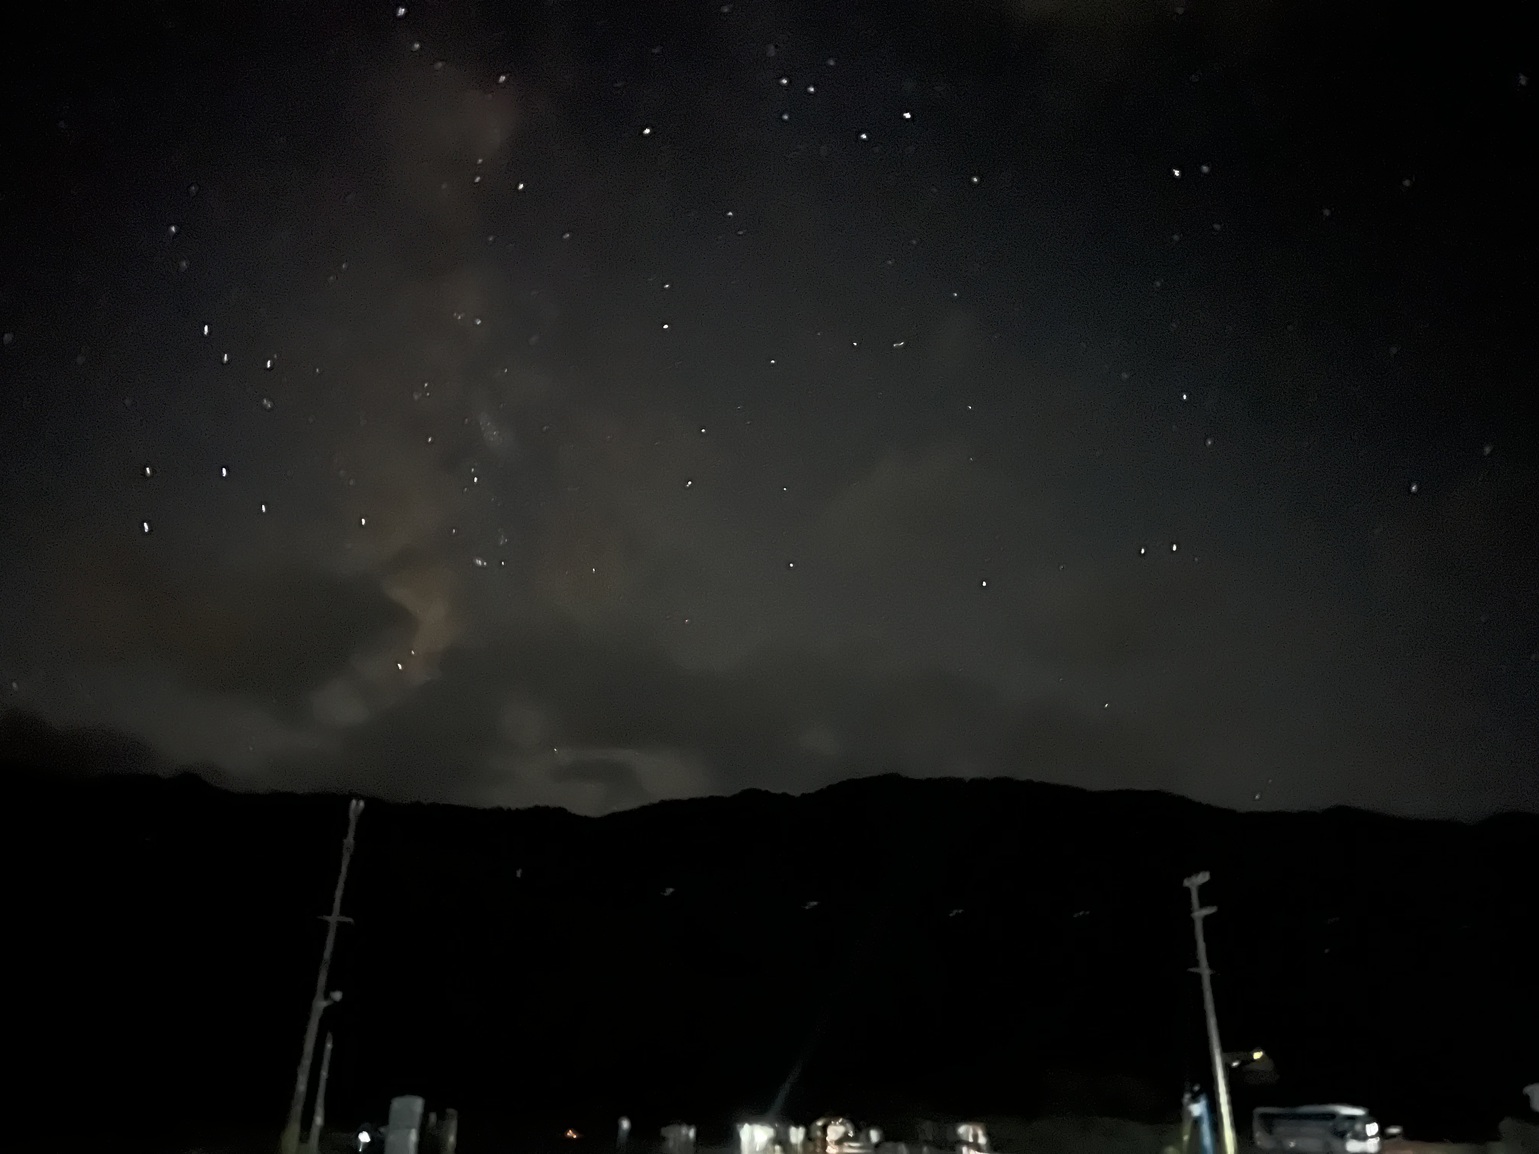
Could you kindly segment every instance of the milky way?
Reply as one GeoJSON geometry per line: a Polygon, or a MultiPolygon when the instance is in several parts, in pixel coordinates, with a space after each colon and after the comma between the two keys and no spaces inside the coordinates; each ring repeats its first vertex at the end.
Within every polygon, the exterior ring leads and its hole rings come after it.
{"type": "MultiPolygon", "coordinates": [[[[1534,440],[1518,401],[1532,371],[1533,223],[1518,205],[1533,176],[1534,90],[1489,41],[1379,48],[1371,66],[1312,69],[1295,40],[1326,17],[1259,6],[1208,18],[1177,5],[836,6],[709,4],[665,16],[554,5],[282,13],[121,15],[91,33],[103,43],[128,25],[147,43],[101,71],[35,61],[16,84],[27,163],[5,179],[0,300],[4,517],[0,524],[0,705],[143,743],[155,768],[190,765],[247,788],[333,789],[480,804],[556,804],[587,812],[753,786],[796,791],[866,773],[998,775],[1175,792],[1242,809],[1339,804],[1449,817],[1539,806],[1534,440]],[[1423,84],[1435,72],[1468,97],[1454,106],[1423,84]]],[[[1368,32],[1342,25],[1326,63],[1354,60],[1368,32]]]]}

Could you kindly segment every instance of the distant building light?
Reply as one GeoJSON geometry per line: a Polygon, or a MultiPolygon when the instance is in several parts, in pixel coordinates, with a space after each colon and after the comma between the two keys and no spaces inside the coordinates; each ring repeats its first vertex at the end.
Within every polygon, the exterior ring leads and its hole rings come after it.
{"type": "Polygon", "coordinates": [[[768,1154],[775,1146],[777,1134],[775,1126],[763,1123],[746,1122],[738,1125],[740,1154],[768,1154]]]}

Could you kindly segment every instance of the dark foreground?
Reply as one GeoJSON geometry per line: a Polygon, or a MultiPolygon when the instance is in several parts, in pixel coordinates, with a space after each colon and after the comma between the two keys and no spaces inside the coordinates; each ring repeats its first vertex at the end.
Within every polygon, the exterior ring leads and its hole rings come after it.
{"type": "MultiPolygon", "coordinates": [[[[1539,884],[1539,817],[1514,815],[1471,825],[1398,820],[1342,810],[1316,814],[1235,814],[1156,794],[1101,794],[1016,782],[873,778],[797,798],[763,794],[662,804],[597,820],[550,811],[497,812],[371,802],[363,816],[332,984],[346,995],[325,1021],[337,1036],[328,1116],[340,1127],[375,1117],[392,1094],[412,1092],[462,1112],[463,1150],[531,1149],[572,1127],[610,1149],[617,1116],[632,1115],[638,1137],[682,1117],[725,1142],[732,1122],[780,1104],[788,1117],[843,1111],[897,1132],[912,1118],[1103,1117],[1128,1146],[1159,1148],[1185,1083],[1207,1069],[1182,877],[1211,869],[1209,936],[1225,1041],[1275,1057],[1277,1081],[1236,1087],[1238,1115],[1267,1102],[1355,1101],[1418,1140],[1495,1141],[1501,1119],[1521,1113],[1539,1031],[1524,931],[1539,884]]],[[[57,777],[59,752],[11,733],[0,753],[10,783],[13,976],[8,1033],[23,1062],[18,1097],[86,1148],[128,1148],[145,1126],[189,1149],[237,1131],[276,1136],[287,1103],[346,811],[339,798],[227,794],[193,778],[57,777]]],[[[1060,1131],[1046,1124],[1019,1137],[1050,1149],[1060,1131]]]]}

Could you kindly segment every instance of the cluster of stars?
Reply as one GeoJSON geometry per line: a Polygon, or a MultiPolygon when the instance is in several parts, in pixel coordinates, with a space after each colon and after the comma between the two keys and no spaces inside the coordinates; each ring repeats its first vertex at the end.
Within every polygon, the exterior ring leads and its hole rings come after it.
{"type": "MultiPolygon", "coordinates": [[[[896,137],[903,125],[912,130],[899,137],[912,149],[925,147],[923,123],[929,119],[915,115],[921,110],[916,107],[899,107],[889,104],[885,113],[878,107],[863,110],[862,120],[865,126],[855,127],[848,125],[833,131],[847,143],[852,139],[862,145],[872,145],[871,149],[858,149],[862,156],[881,153],[873,141],[871,126],[884,134],[895,119],[898,123],[890,129],[896,137]]],[[[848,350],[844,355],[859,354],[863,358],[871,357],[876,351],[882,351],[882,355],[901,354],[910,348],[912,337],[910,331],[838,333],[830,326],[827,340],[848,350]]],[[[689,340],[694,337],[695,317],[678,297],[684,294],[672,294],[668,303],[671,307],[661,316],[656,316],[655,332],[669,335],[669,350],[687,348],[689,340]]],[[[829,96],[822,85],[807,78],[805,74],[798,77],[796,68],[788,66],[773,77],[775,89],[790,100],[803,97],[829,96]]],[[[798,334],[772,334],[776,355],[764,357],[756,362],[784,372],[799,368],[797,355],[789,350],[796,349],[798,334]]],[[[271,393],[261,395],[257,403],[263,412],[272,412],[275,407],[272,392],[284,399],[285,407],[289,405],[290,392],[285,391],[278,352],[270,351],[257,358],[263,372],[274,374],[279,379],[271,393]]],[[[1204,183],[1191,180],[1193,172],[1202,177],[1214,176],[1214,162],[1204,160],[1192,168],[1177,164],[1168,167],[1171,179],[1182,182],[1179,192],[1171,194],[1185,198],[1196,193],[1195,185],[1204,183]]],[[[731,222],[732,234],[727,243],[740,239],[750,242],[754,227],[752,211],[745,207],[740,218],[738,208],[724,209],[722,217],[713,217],[719,226],[721,219],[731,222]]],[[[639,124],[631,120],[632,131],[649,140],[668,137],[668,124],[650,120],[639,124]]],[[[983,174],[963,169],[954,182],[959,188],[978,189],[984,186],[983,174]]],[[[1108,356],[1108,369],[1115,371],[1117,379],[1133,387],[1142,377],[1141,371],[1114,365],[1108,356]]],[[[429,381],[424,382],[410,393],[412,401],[424,407],[437,400],[429,381]]],[[[1002,575],[1006,578],[1004,587],[1009,588],[1008,574],[990,572],[989,576],[976,578],[979,589],[997,590],[1002,575]]],[[[494,485],[481,486],[482,478],[476,467],[472,465],[468,484],[461,488],[464,493],[492,489],[494,485]]],[[[453,319],[472,328],[482,328],[485,317],[455,310],[453,319]]],[[[479,156],[474,158],[474,169],[468,174],[472,183],[481,184],[487,171],[486,157],[479,156]]],[[[1174,554],[1180,551],[1180,542],[1170,541],[1167,546],[1138,545],[1138,556],[1145,556],[1153,549],[1174,554]]],[[[167,224],[167,238],[180,244],[185,244],[184,224],[179,222],[167,224]]],[[[1171,250],[1169,260],[1175,267],[1182,260],[1193,259],[1189,243],[1184,248],[1171,250]]],[[[499,443],[500,433],[487,432],[487,419],[483,413],[479,419],[488,444],[495,448],[499,443]]],[[[883,365],[864,360],[861,367],[864,371],[879,378],[886,370],[883,365]]],[[[673,293],[675,278],[655,276],[650,281],[673,293]]],[[[485,554],[475,554],[469,560],[476,569],[492,568],[485,554]]],[[[948,286],[944,291],[947,304],[960,300],[960,290],[948,286]]],[[[210,338],[215,330],[214,321],[199,325],[201,338],[210,338]]],[[[1213,448],[1216,436],[1203,429],[1201,436],[1203,448],[1213,448]]],[[[441,443],[436,439],[442,433],[423,432],[423,444],[431,446],[441,443]]],[[[559,234],[561,241],[572,241],[578,234],[576,228],[565,228],[559,234]]],[[[696,490],[694,475],[681,479],[684,490],[696,490]]],[[[510,184],[515,193],[524,193],[528,187],[524,179],[510,184]]],[[[232,365],[231,351],[220,351],[220,364],[232,365]]],[[[405,5],[394,8],[395,19],[405,19],[408,13],[405,5]]],[[[368,528],[372,522],[368,516],[358,516],[358,529],[368,528]]],[[[1153,288],[1163,291],[1167,277],[1161,276],[1153,280],[1153,288]]],[[[1180,307],[1173,294],[1165,293],[1161,300],[1168,300],[1171,309],[1180,307]]],[[[151,520],[146,517],[139,522],[144,535],[151,532],[151,520]]],[[[970,400],[959,405],[960,412],[974,413],[974,405],[970,400]]],[[[1212,221],[1211,233],[1224,233],[1223,221],[1212,221]]],[[[788,558],[783,561],[786,570],[798,569],[798,560],[788,558]]],[[[910,249],[920,248],[920,237],[908,237],[907,241],[910,249]]],[[[1184,405],[1190,401],[1189,391],[1178,391],[1179,400],[1184,405]]],[[[782,108],[779,112],[780,121],[790,120],[790,108],[782,108]]],[[[1410,494],[1420,493],[1420,481],[1410,481],[1410,494]]],[[[147,479],[157,475],[153,467],[146,465],[143,472],[147,479]]],[[[701,438],[707,436],[708,425],[701,424],[696,427],[701,438]]],[[[1170,233],[1173,242],[1181,241],[1182,233],[1178,228],[1170,233]]],[[[773,44],[766,49],[767,56],[776,57],[779,50],[773,44]]],[[[498,74],[497,85],[505,85],[508,80],[508,73],[498,74]]],[[[264,500],[257,505],[260,513],[267,514],[269,506],[264,500]]],[[[826,68],[834,68],[836,61],[832,56],[825,59],[826,68]]],[[[1413,181],[1409,176],[1403,180],[1403,189],[1411,189],[1413,181]]],[[[897,257],[887,257],[884,267],[894,267],[897,257]]],[[[1181,318],[1171,318],[1170,327],[1174,332],[1181,318]]],[[[826,86],[836,91],[843,86],[832,81],[826,86]]],[[[730,14],[732,5],[722,5],[721,13],[730,14]]],[[[239,355],[244,364],[252,364],[243,351],[239,355]]],[[[980,195],[992,195],[994,183],[991,179],[990,188],[980,195]]],[[[421,50],[421,42],[413,42],[413,53],[421,50]]],[[[196,235],[196,223],[190,216],[188,223],[196,235]]],[[[220,476],[228,478],[228,468],[220,467],[220,476]]],[[[1321,213],[1327,218],[1331,216],[1331,208],[1324,208],[1321,213]]],[[[1179,274],[1174,266],[1166,275],[1174,277],[1179,274]]],[[[1198,414],[1187,417],[1187,421],[1204,419],[1198,414]]],[[[495,241],[497,234],[488,234],[488,244],[495,241]]],[[[824,330],[815,333],[818,340],[824,340],[824,330]]],[[[837,146],[838,140],[829,140],[828,146],[837,146]]],[[[349,477],[346,484],[353,485],[357,479],[349,477]]],[[[598,566],[589,566],[589,571],[596,574],[598,566]]],[[[781,485],[780,492],[788,492],[790,487],[781,485]]],[[[652,50],[655,55],[662,50],[659,45],[652,50]]],[[[316,365],[313,372],[320,375],[321,367],[316,365]]],[[[8,332],[4,337],[9,344],[12,335],[8,332]]],[[[1206,186],[1222,180],[1220,175],[1206,186]]],[[[333,273],[331,283],[338,284],[333,273]]],[[[932,187],[932,192],[939,192],[938,187],[932,187]]],[[[1156,406],[1150,405],[1151,415],[1156,406]]],[[[743,426],[752,423],[745,419],[743,426]]],[[[505,568],[505,560],[498,567],[505,568]]],[[[538,339],[537,333],[530,343],[538,339]]]]}

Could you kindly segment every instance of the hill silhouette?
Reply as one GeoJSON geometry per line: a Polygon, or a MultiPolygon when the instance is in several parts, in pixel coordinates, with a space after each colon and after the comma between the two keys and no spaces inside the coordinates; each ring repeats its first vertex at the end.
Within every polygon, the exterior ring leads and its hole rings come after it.
{"type": "MultiPolygon", "coordinates": [[[[1184,1082],[1207,1071],[1183,876],[1211,870],[1209,937],[1225,1044],[1273,1055],[1278,1082],[1237,1088],[1240,1109],[1265,1101],[1345,1100],[1364,1104],[1414,1137],[1483,1140],[1521,1106],[1520,1088],[1539,1074],[1531,930],[1539,875],[1539,816],[1504,815],[1475,824],[1404,820],[1355,811],[1239,814],[1156,793],[1097,793],[1020,781],[875,777],[796,797],[761,792],[662,803],[597,819],[551,810],[497,811],[371,801],[363,815],[333,982],[346,996],[327,1016],[337,1036],[330,1115],[339,1121],[378,1117],[390,1095],[412,1091],[462,1111],[466,1149],[497,1132],[544,1139],[569,1127],[607,1136],[622,1112],[645,1134],[677,1116],[700,1123],[703,1137],[782,1098],[794,1118],[836,1110],[900,1131],[917,1117],[1078,1113],[1153,1121],[1172,1117],[1184,1082]]],[[[11,1033],[28,1104],[71,1121],[65,1141],[129,1148],[145,1117],[154,1133],[207,1144],[223,1136],[276,1134],[288,1095],[346,814],[340,797],[231,793],[194,774],[156,774],[152,756],[111,734],[63,733],[14,713],[0,718],[0,766],[8,786],[12,950],[11,1033]]]]}

